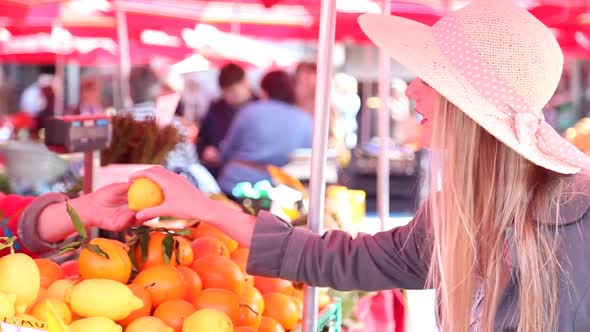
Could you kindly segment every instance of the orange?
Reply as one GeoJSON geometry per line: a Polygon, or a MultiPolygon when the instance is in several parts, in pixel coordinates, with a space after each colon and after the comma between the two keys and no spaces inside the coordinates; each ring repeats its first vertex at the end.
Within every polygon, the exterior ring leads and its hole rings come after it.
{"type": "Polygon", "coordinates": [[[231,254],[231,259],[241,268],[242,272],[246,273],[246,269],[249,252],[249,249],[245,248],[239,248],[231,254]]]}
{"type": "Polygon", "coordinates": [[[239,318],[235,325],[242,326],[246,326],[254,328],[258,328],[260,325],[262,317],[262,313],[264,312],[264,300],[262,296],[259,291],[255,288],[251,286],[246,286],[241,294],[239,298],[240,302],[239,318]]]}
{"type": "Polygon", "coordinates": [[[207,235],[216,237],[224,243],[227,247],[230,253],[232,253],[237,250],[239,245],[237,241],[234,240],[230,237],[214,226],[210,224],[201,221],[198,225],[193,228],[192,235],[194,239],[207,235]]]}
{"type": "Polygon", "coordinates": [[[36,299],[34,303],[34,305],[42,302],[48,297],[48,290],[45,288],[40,288],[36,299]]]}
{"type": "Polygon", "coordinates": [[[283,279],[262,277],[256,276],[255,279],[255,286],[263,295],[268,293],[275,292],[289,292],[293,287],[292,282],[283,279]]]}
{"type": "Polygon", "coordinates": [[[250,327],[240,326],[235,328],[234,327],[234,332],[257,332],[257,330],[250,327]]]}
{"type": "Polygon", "coordinates": [[[190,266],[196,258],[191,247],[191,241],[186,238],[182,236],[175,236],[174,239],[179,242],[178,252],[179,258],[180,265],[185,266],[190,266]]]}
{"type": "Polygon", "coordinates": [[[245,274],[245,284],[250,286],[255,287],[255,277],[251,275],[245,274]]]}
{"type": "Polygon", "coordinates": [[[210,256],[196,260],[191,267],[198,273],[202,280],[204,289],[211,288],[220,288],[228,290],[236,294],[241,294],[245,284],[244,274],[241,272],[239,267],[229,258],[218,256],[210,256]]]}
{"type": "Polygon", "coordinates": [[[72,321],[72,313],[68,305],[64,301],[56,299],[51,298],[43,301],[33,306],[30,313],[32,316],[43,322],[47,322],[47,303],[49,302],[51,306],[66,325],[70,324],[72,321]]]}
{"type": "Polygon", "coordinates": [[[74,287],[74,281],[67,279],[61,279],[54,282],[47,290],[46,294],[47,298],[53,298],[65,301],[67,293],[74,287]]]}
{"type": "Polygon", "coordinates": [[[185,287],[181,273],[176,270],[173,266],[165,265],[160,265],[145,269],[139,273],[133,282],[145,288],[150,294],[153,306],[155,307],[168,300],[182,300],[185,296],[185,287]]]}
{"type": "Polygon", "coordinates": [[[303,311],[303,300],[296,297],[291,296],[292,301],[296,304],[298,313],[298,319],[300,320],[302,319],[303,311]]]}
{"type": "Polygon", "coordinates": [[[296,289],[295,287],[290,287],[292,288],[287,289],[282,292],[283,293],[293,298],[296,298],[302,301],[303,301],[304,297],[304,291],[300,289],[296,289]]]}
{"type": "Polygon", "coordinates": [[[247,284],[253,286],[255,285],[255,281],[254,276],[249,275],[246,271],[247,261],[249,253],[249,249],[245,248],[238,248],[237,250],[232,253],[231,258],[240,268],[245,275],[246,283],[247,284]]]}
{"type": "Polygon", "coordinates": [[[184,300],[171,300],[163,303],[158,306],[154,312],[153,316],[160,319],[167,325],[173,328],[177,332],[181,332],[184,320],[189,316],[196,311],[194,306],[190,303],[184,300]]]}
{"type": "Polygon", "coordinates": [[[80,274],[83,279],[111,279],[123,283],[127,283],[130,277],[132,270],[131,262],[127,252],[129,248],[122,243],[114,240],[101,238],[97,238],[90,241],[90,245],[98,245],[110,258],[106,258],[95,253],[86,248],[81,251],[79,258],[79,268],[80,274]]]}
{"type": "Polygon", "coordinates": [[[214,309],[223,312],[231,319],[234,324],[239,320],[239,307],[240,309],[239,297],[235,294],[227,290],[223,289],[209,288],[211,289],[206,289],[201,292],[193,304],[197,310],[206,309],[214,309]]]}
{"type": "Polygon", "coordinates": [[[201,279],[197,273],[193,270],[187,267],[183,266],[179,266],[175,268],[181,273],[181,275],[186,288],[185,300],[192,302],[196,299],[197,295],[201,292],[202,288],[202,283],[201,279]]]}
{"type": "Polygon", "coordinates": [[[47,288],[55,281],[64,277],[64,272],[60,266],[56,263],[51,260],[47,259],[34,259],[35,262],[40,272],[41,280],[40,278],[41,284],[41,288],[47,288]]]}
{"type": "Polygon", "coordinates": [[[274,319],[269,317],[263,316],[261,322],[259,329],[258,327],[258,332],[285,332],[285,329],[283,328],[279,322],[274,319]]]}
{"type": "Polygon", "coordinates": [[[125,328],[125,332],[174,332],[174,330],[159,319],[155,317],[149,316],[143,316],[145,317],[140,317],[132,322],[125,328]]]}
{"type": "MultiPolygon", "coordinates": [[[[136,255],[136,260],[139,270],[143,270],[150,267],[165,264],[165,250],[163,245],[163,241],[167,235],[167,234],[160,232],[151,232],[148,243],[148,250],[146,259],[142,262],[141,255],[141,246],[137,246],[135,251],[136,255]]],[[[193,253],[191,247],[190,241],[183,237],[177,236],[174,237],[179,243],[178,251],[180,252],[180,260],[181,265],[186,266],[190,265],[194,259],[193,253]]],[[[177,253],[174,249],[170,258],[169,265],[177,265],[176,258],[177,253]]]]}
{"type": "Polygon", "coordinates": [[[152,304],[150,294],[145,288],[140,285],[136,284],[130,284],[126,286],[132,291],[134,295],[142,300],[144,304],[143,307],[134,311],[128,316],[124,319],[116,322],[123,327],[125,327],[135,320],[141,317],[148,316],[151,314],[152,304]]]}
{"type": "Polygon", "coordinates": [[[203,258],[209,256],[218,256],[229,257],[229,251],[226,246],[222,241],[215,237],[211,236],[203,236],[196,239],[191,243],[191,247],[193,251],[195,259],[203,258]]]}
{"type": "Polygon", "coordinates": [[[293,329],[296,325],[299,319],[299,313],[298,308],[294,301],[287,295],[278,292],[274,292],[263,295],[265,305],[264,316],[272,318],[279,322],[285,330],[293,329]]]}
{"type": "Polygon", "coordinates": [[[64,262],[60,266],[64,273],[64,278],[73,280],[78,278],[80,273],[79,272],[79,261],[77,260],[72,260],[64,262]]]}

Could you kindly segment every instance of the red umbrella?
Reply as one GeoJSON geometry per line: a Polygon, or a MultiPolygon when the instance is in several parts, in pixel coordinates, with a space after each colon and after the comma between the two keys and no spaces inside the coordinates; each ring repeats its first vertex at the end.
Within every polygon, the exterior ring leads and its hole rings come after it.
{"type": "MultiPolygon", "coordinates": [[[[319,29],[319,2],[311,0],[242,0],[237,4],[230,0],[119,0],[112,3],[126,11],[131,58],[134,63],[149,61],[151,55],[161,55],[178,61],[194,52],[182,38],[184,29],[194,29],[198,23],[207,23],[227,32],[238,31],[241,35],[279,40],[298,40],[317,41],[319,29]],[[152,30],[152,43],[146,43],[146,31],[152,30]]],[[[49,30],[56,18],[60,18],[63,26],[75,37],[104,37],[116,40],[116,19],[111,7],[101,12],[100,5],[106,1],[83,2],[95,5],[90,14],[80,15],[76,13],[75,0],[61,5],[57,0],[37,1],[1,1],[2,6],[10,5],[17,9],[12,21],[21,23],[7,28],[17,34],[26,31],[36,32],[34,29],[49,30]]],[[[531,12],[549,26],[561,30],[574,31],[590,21],[584,0],[538,0],[540,4],[530,8],[531,12]]],[[[463,5],[466,0],[425,0],[403,1],[394,0],[392,4],[392,14],[402,16],[431,25],[443,14],[446,3],[453,8],[463,5]]],[[[342,0],[340,6],[349,11],[337,13],[336,40],[363,43],[369,42],[358,26],[355,8],[364,3],[366,8],[371,8],[369,0],[342,0]]],[[[109,57],[99,52],[90,56],[72,54],[70,58],[78,59],[82,64],[109,57]]],[[[38,56],[49,61],[49,57],[38,56]]],[[[357,11],[364,10],[362,6],[357,11]]],[[[19,59],[26,60],[27,56],[19,59]]]]}
{"type": "MultiPolygon", "coordinates": [[[[114,13],[111,4],[107,1],[96,0],[92,1],[80,0],[66,2],[64,1],[27,1],[10,3],[10,8],[5,1],[0,2],[8,10],[15,8],[21,8],[17,15],[11,15],[5,19],[9,24],[4,24],[4,30],[10,33],[11,40],[5,40],[0,33],[0,60],[25,63],[54,63],[58,57],[70,61],[76,61],[83,65],[118,64],[116,44],[117,38],[117,27],[114,13]],[[52,32],[57,29],[64,29],[78,47],[68,51],[50,44],[52,32]],[[105,48],[98,45],[93,49],[92,43],[110,46],[105,48]]],[[[173,46],[143,43],[140,32],[135,38],[129,38],[132,64],[140,64],[147,63],[154,57],[163,57],[175,61],[180,60],[195,52],[183,43],[173,46]]]]}

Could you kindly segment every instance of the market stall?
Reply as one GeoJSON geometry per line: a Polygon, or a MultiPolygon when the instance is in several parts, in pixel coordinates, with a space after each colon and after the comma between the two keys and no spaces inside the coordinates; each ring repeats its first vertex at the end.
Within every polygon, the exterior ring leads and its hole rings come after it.
{"type": "MultiPolygon", "coordinates": [[[[211,225],[199,221],[171,219],[164,216],[117,235],[117,239],[95,238],[96,234],[83,231],[75,212],[70,210],[70,216],[78,231],[75,242],[62,246],[63,251],[71,251],[64,264],[20,256],[24,263],[5,267],[2,262],[14,259],[15,254],[0,258],[0,278],[8,268],[22,274],[37,276],[29,280],[27,293],[12,294],[24,281],[0,280],[0,316],[5,317],[1,330],[11,331],[15,325],[57,332],[71,324],[73,331],[88,326],[105,331],[196,331],[214,328],[218,331],[341,331],[343,301],[326,291],[283,280],[252,277],[244,271],[249,249],[240,248],[236,241],[211,225]]],[[[169,2],[120,0],[112,2],[114,8],[103,16],[111,23],[100,37],[85,36],[82,28],[67,24],[58,28],[48,25],[41,27],[37,38],[57,39],[53,31],[68,31],[68,46],[47,44],[45,49],[26,49],[27,39],[36,31],[11,26],[0,59],[50,62],[62,57],[90,64],[106,60],[121,67],[122,96],[128,96],[125,87],[132,64],[141,63],[155,53],[168,51],[173,55],[199,50],[184,34],[196,33],[198,19],[220,30],[259,36],[270,30],[269,38],[292,38],[318,41],[318,65],[315,107],[313,147],[300,168],[312,170],[301,176],[308,184],[293,176],[297,160],[286,169],[269,170],[274,180],[239,184],[233,193],[233,201],[220,194],[218,187],[204,192],[232,207],[251,213],[266,209],[298,226],[303,226],[318,234],[327,229],[342,229],[351,232],[374,232],[403,224],[412,218],[411,213],[395,220],[390,219],[390,190],[416,195],[417,179],[408,175],[408,186],[400,189],[389,182],[392,172],[419,174],[423,161],[409,157],[411,153],[389,144],[389,104],[379,103],[379,142],[367,145],[371,156],[364,156],[366,173],[377,173],[377,189],[374,193],[378,198],[378,218],[369,224],[365,217],[367,192],[335,185],[326,187],[326,182],[337,183],[337,174],[327,166],[337,164],[327,150],[332,69],[331,58],[335,41],[351,40],[366,43],[356,26],[357,8],[348,12],[338,12],[338,1],[280,1],[245,1],[243,5],[224,3],[220,1],[173,1],[169,2]],[[158,34],[178,43],[174,48],[166,45],[145,46],[140,23],[153,16],[152,24],[164,24],[158,34]],[[273,8],[275,18],[252,19],[252,13],[266,13],[259,6],[273,8]],[[224,8],[232,14],[221,20],[211,8],[224,8]],[[297,14],[293,22],[278,22],[290,10],[297,14]],[[96,44],[91,48],[79,46],[89,44],[91,40],[96,44]]],[[[157,120],[138,123],[129,118],[98,118],[73,117],[59,120],[59,130],[49,131],[46,142],[54,152],[59,145],[61,154],[95,151],[105,146],[66,149],[69,137],[57,139],[58,133],[67,131],[85,144],[101,139],[112,148],[102,150],[105,167],[99,168],[91,154],[87,155],[85,172],[86,192],[114,182],[127,181],[129,175],[152,164],[162,164],[165,156],[177,142],[179,136],[171,126],[161,126],[157,120]],[[124,149],[127,143],[139,152],[124,165],[119,163],[132,154],[124,149]],[[120,129],[114,137],[111,131],[98,133],[99,123],[111,130],[114,125],[120,129]]],[[[49,162],[62,174],[69,166],[38,144],[26,147],[37,153],[39,159],[19,160],[10,151],[23,151],[18,143],[4,146],[7,170],[24,180],[32,180],[33,169],[21,166],[49,162]]],[[[409,17],[435,22],[446,6],[460,3],[449,1],[402,5],[385,1],[379,5],[370,1],[366,10],[381,10],[386,13],[405,11],[409,17]]],[[[556,4],[545,4],[530,9],[561,32],[564,43],[571,43],[575,54],[585,54],[584,32],[565,37],[572,28],[547,8],[556,4]]],[[[129,192],[129,205],[133,210],[158,205],[162,200],[162,188],[148,181],[135,181],[129,192]]],[[[379,100],[389,99],[389,59],[382,55],[379,62],[379,100]]],[[[581,137],[589,132],[586,118],[567,133],[585,151],[590,145],[581,137]]],[[[199,179],[191,178],[192,172],[180,171],[194,186],[204,189],[199,179]]],[[[14,22],[24,22],[32,6],[15,16],[14,22]]],[[[583,15],[585,8],[572,6],[568,15],[583,15]]],[[[55,181],[54,171],[43,174],[42,182],[55,181]]],[[[60,6],[48,1],[47,6],[60,6]]]]}

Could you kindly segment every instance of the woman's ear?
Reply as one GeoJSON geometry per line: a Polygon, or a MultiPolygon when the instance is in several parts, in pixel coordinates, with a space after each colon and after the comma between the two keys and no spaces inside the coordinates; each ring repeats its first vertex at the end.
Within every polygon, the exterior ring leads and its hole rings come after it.
{"type": "Polygon", "coordinates": [[[259,98],[262,100],[268,100],[269,98],[269,96],[267,92],[262,89],[260,89],[259,94],[259,98]]]}

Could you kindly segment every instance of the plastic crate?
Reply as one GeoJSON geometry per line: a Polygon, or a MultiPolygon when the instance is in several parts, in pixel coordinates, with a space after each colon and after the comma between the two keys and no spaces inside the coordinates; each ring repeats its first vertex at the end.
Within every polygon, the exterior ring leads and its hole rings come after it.
{"type": "MultiPolygon", "coordinates": [[[[342,303],[341,299],[334,299],[332,303],[325,307],[320,313],[318,320],[318,332],[340,332],[342,324],[342,303]]],[[[293,332],[300,332],[302,331],[301,327],[298,327],[290,331],[293,332]]]]}

